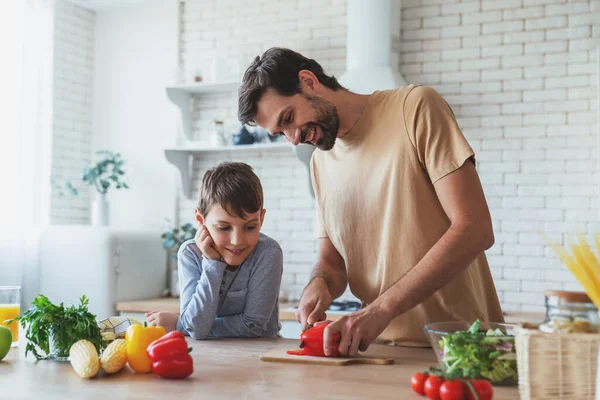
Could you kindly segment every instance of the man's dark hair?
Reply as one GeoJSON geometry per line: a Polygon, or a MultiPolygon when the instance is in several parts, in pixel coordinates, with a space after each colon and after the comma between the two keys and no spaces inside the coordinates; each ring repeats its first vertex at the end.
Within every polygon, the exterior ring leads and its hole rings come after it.
{"type": "Polygon", "coordinates": [[[344,89],[339,83],[335,77],[326,75],[319,63],[292,50],[284,48],[271,48],[256,58],[245,72],[239,92],[238,107],[238,119],[243,124],[255,125],[254,119],[257,112],[257,104],[267,89],[272,88],[279,94],[285,96],[291,96],[301,91],[298,73],[302,70],[309,70],[315,75],[321,84],[333,90],[344,89]]]}
{"type": "Polygon", "coordinates": [[[247,214],[252,214],[262,209],[263,205],[263,190],[260,180],[251,167],[247,164],[239,162],[224,162],[209,170],[204,174],[199,192],[199,196],[197,208],[201,215],[205,217],[208,213],[213,205],[218,204],[224,209],[242,218],[247,214]]]}

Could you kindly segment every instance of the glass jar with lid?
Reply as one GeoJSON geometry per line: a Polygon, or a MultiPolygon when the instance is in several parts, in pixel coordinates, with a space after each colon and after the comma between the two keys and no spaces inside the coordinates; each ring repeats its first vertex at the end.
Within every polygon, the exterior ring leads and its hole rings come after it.
{"type": "Polygon", "coordinates": [[[552,290],[545,290],[546,317],[544,322],[539,326],[539,330],[548,333],[598,333],[600,323],[598,315],[598,309],[585,292],[575,292],[552,290]]]}

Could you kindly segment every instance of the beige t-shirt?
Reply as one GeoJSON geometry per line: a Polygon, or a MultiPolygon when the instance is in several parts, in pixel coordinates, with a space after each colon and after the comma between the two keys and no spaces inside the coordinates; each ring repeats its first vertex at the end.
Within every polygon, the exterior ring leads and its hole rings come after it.
{"type": "MultiPolygon", "coordinates": [[[[311,162],[312,181],[317,204],[316,237],[328,237],[345,261],[350,289],[354,295],[366,305],[370,304],[418,263],[450,226],[450,222],[441,205],[432,184],[462,166],[466,160],[474,160],[474,153],[459,128],[452,111],[443,98],[433,88],[411,85],[393,90],[376,92],[371,95],[363,113],[351,131],[342,138],[338,138],[333,149],[329,151],[315,150],[311,162]]],[[[482,252],[471,264],[452,281],[422,303],[394,319],[378,339],[411,346],[429,346],[422,327],[425,323],[455,320],[473,321],[478,318],[486,321],[503,322],[503,316],[486,257],[482,252]]]]}

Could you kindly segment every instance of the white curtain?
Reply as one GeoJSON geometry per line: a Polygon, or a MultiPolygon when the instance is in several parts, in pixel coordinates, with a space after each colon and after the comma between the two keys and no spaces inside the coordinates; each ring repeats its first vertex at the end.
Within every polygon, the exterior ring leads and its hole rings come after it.
{"type": "Polygon", "coordinates": [[[0,168],[2,172],[0,202],[0,284],[23,285],[23,303],[29,302],[37,292],[38,279],[37,240],[40,231],[49,224],[50,184],[49,180],[52,127],[53,0],[13,0],[0,2],[0,48],[3,56],[0,64],[0,168]]]}

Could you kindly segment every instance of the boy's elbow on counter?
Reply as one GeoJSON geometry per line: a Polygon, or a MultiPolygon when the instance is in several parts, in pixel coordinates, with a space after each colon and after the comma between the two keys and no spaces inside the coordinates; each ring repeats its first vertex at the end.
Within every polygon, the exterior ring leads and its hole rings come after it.
{"type": "Polygon", "coordinates": [[[188,332],[190,337],[195,340],[206,340],[208,337],[209,336],[207,332],[201,332],[194,330],[192,330],[188,332]]]}
{"type": "Polygon", "coordinates": [[[181,318],[181,323],[184,333],[188,334],[192,339],[199,340],[204,340],[208,338],[210,332],[203,329],[198,329],[195,327],[194,320],[189,321],[184,318],[181,318]]]}
{"type": "Polygon", "coordinates": [[[243,321],[246,326],[248,334],[248,337],[262,337],[265,331],[266,331],[266,327],[263,327],[262,325],[252,321],[243,321]]]}

